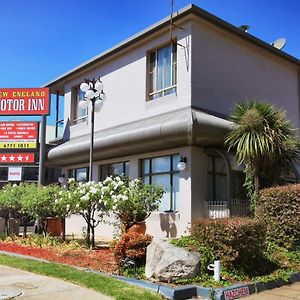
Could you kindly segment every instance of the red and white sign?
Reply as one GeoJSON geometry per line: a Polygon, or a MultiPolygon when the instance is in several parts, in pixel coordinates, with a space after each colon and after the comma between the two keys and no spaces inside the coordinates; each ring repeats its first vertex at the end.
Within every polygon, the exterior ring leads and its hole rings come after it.
{"type": "Polygon", "coordinates": [[[49,88],[2,88],[0,90],[0,115],[49,115],[50,109],[49,88]]]}
{"type": "Polygon", "coordinates": [[[8,181],[21,181],[22,177],[22,167],[9,167],[8,170],[8,181]]]}
{"type": "Polygon", "coordinates": [[[243,297],[249,296],[250,294],[248,286],[247,286],[239,288],[230,290],[228,290],[224,291],[225,300],[230,300],[237,299],[243,297]]]}
{"type": "Polygon", "coordinates": [[[35,157],[34,153],[4,153],[0,154],[0,164],[21,164],[34,163],[35,161],[35,157]]]}
{"type": "Polygon", "coordinates": [[[38,122],[33,122],[18,121],[14,122],[0,122],[0,148],[7,149],[14,149],[21,148],[23,149],[36,148],[37,144],[38,128],[38,122]]]}

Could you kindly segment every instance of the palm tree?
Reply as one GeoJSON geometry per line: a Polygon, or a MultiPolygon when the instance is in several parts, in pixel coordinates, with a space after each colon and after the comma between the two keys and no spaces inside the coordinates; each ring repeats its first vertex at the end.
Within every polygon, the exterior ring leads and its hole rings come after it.
{"type": "Polygon", "coordinates": [[[254,179],[254,196],[258,196],[261,176],[263,171],[272,168],[274,177],[278,179],[288,170],[292,167],[294,163],[299,157],[298,146],[296,139],[295,130],[288,120],[286,119],[285,112],[279,110],[270,104],[253,101],[249,103],[240,103],[234,105],[234,111],[230,118],[234,124],[225,139],[225,144],[229,150],[234,149],[239,163],[244,163],[246,167],[246,172],[250,172],[250,176],[254,179]]]}

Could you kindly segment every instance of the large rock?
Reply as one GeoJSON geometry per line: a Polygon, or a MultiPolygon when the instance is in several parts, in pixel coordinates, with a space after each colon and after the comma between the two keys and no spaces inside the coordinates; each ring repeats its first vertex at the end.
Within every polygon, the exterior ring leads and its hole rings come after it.
{"type": "Polygon", "coordinates": [[[197,252],[190,252],[182,248],[175,247],[168,242],[163,240],[155,240],[147,247],[146,268],[145,273],[147,278],[154,277],[156,280],[169,282],[173,281],[177,279],[192,278],[197,274],[199,265],[200,254],[197,252]]]}

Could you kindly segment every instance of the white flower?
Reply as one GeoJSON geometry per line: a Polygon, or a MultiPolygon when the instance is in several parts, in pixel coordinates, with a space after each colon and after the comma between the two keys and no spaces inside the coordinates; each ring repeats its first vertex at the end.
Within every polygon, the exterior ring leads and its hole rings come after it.
{"type": "Polygon", "coordinates": [[[80,198],[82,201],[88,201],[90,199],[89,194],[87,194],[83,196],[80,198]]]}
{"type": "Polygon", "coordinates": [[[68,210],[70,209],[70,205],[68,203],[66,206],[67,211],[68,210]]]}
{"type": "Polygon", "coordinates": [[[90,190],[90,192],[93,194],[95,194],[99,191],[94,187],[93,186],[90,190]]]}
{"type": "Polygon", "coordinates": [[[79,208],[80,206],[80,204],[78,202],[76,205],[76,208],[79,208]]]}
{"type": "Polygon", "coordinates": [[[58,198],[57,200],[56,198],[54,202],[57,204],[59,202],[58,198]]]}
{"type": "Polygon", "coordinates": [[[68,181],[68,183],[75,182],[75,179],[73,178],[69,178],[68,181]]]}
{"type": "Polygon", "coordinates": [[[107,177],[104,181],[104,183],[108,183],[112,181],[112,178],[111,177],[107,177]]]}

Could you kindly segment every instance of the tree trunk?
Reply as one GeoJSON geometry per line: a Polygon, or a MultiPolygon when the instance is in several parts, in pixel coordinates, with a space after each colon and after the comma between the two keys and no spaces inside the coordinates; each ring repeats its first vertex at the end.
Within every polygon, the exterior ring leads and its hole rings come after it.
{"type": "Polygon", "coordinates": [[[27,228],[28,218],[27,216],[23,216],[23,233],[22,237],[25,238],[27,237],[27,228]]]}
{"type": "Polygon", "coordinates": [[[62,240],[64,243],[66,235],[65,228],[65,218],[61,218],[62,230],[62,240]]]}
{"type": "Polygon", "coordinates": [[[95,227],[93,226],[91,226],[91,244],[90,248],[93,248],[91,249],[95,248],[95,227]]]}
{"type": "Polygon", "coordinates": [[[258,172],[255,172],[254,179],[255,192],[255,196],[257,197],[259,192],[259,177],[258,172]]]}
{"type": "Polygon", "coordinates": [[[90,224],[91,220],[91,213],[89,209],[88,211],[86,220],[87,226],[86,241],[88,247],[90,247],[91,243],[91,228],[90,224]]]}

